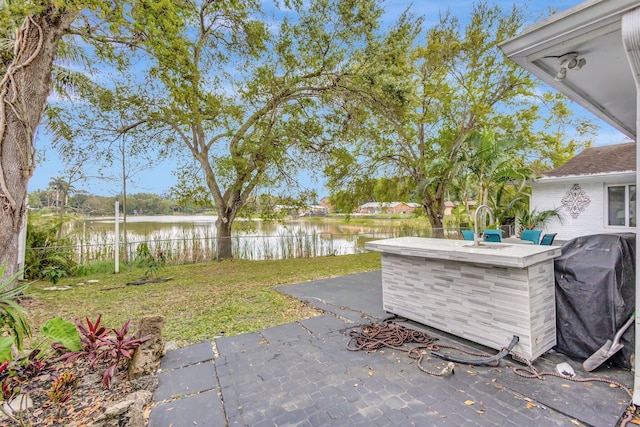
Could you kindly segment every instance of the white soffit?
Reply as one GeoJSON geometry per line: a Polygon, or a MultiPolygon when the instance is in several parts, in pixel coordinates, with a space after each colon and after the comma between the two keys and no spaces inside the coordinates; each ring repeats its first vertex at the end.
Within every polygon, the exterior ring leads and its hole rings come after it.
{"type": "Polygon", "coordinates": [[[501,44],[500,48],[512,60],[549,85],[635,140],[636,130],[636,88],[623,45],[621,37],[621,17],[627,12],[640,6],[640,0],[590,0],[548,18],[527,28],[519,35],[501,44]],[[568,53],[575,53],[586,60],[586,64],[580,69],[567,70],[566,78],[560,81],[554,80],[561,66],[558,57],[568,53]]]}
{"type": "Polygon", "coordinates": [[[614,172],[593,174],[568,175],[556,177],[550,177],[544,176],[534,179],[534,182],[539,183],[551,183],[567,181],[584,182],[593,182],[591,181],[605,182],[622,181],[635,182],[636,178],[636,171],[621,171],[619,172],[614,172]]]}

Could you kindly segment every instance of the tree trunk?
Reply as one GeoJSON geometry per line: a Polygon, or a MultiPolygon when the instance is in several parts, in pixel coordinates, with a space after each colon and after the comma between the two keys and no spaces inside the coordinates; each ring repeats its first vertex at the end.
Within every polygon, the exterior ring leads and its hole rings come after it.
{"type": "Polygon", "coordinates": [[[75,14],[60,10],[49,4],[40,16],[28,16],[16,33],[16,54],[0,81],[0,246],[0,264],[7,264],[2,280],[17,271],[18,236],[26,206],[27,184],[34,171],[34,135],[37,127],[40,123],[50,89],[50,82],[53,62],[58,43],[64,32],[69,26],[75,14]]]}
{"type": "Polygon", "coordinates": [[[216,237],[217,249],[217,260],[226,260],[233,259],[232,242],[231,237],[231,233],[232,221],[223,221],[223,217],[219,215],[216,221],[216,227],[217,233],[216,237]]]}
{"type": "Polygon", "coordinates": [[[443,227],[444,207],[444,192],[442,187],[438,187],[436,191],[436,196],[434,197],[427,193],[428,190],[425,190],[422,203],[423,209],[429,221],[432,228],[432,237],[444,237],[443,227]]]}
{"type": "Polygon", "coordinates": [[[58,215],[58,228],[56,236],[56,240],[60,240],[62,236],[62,231],[64,219],[65,211],[65,205],[58,207],[59,210],[58,215]]]}
{"type": "Polygon", "coordinates": [[[442,219],[442,215],[438,215],[438,210],[434,205],[433,201],[423,200],[423,209],[429,221],[432,228],[432,234],[436,237],[440,237],[443,235],[442,230],[443,224],[442,219]]]}
{"type": "Polygon", "coordinates": [[[121,152],[122,158],[122,166],[123,188],[123,258],[128,265],[129,263],[129,258],[127,230],[127,185],[126,162],[124,146],[124,136],[123,138],[123,143],[121,152]]]}

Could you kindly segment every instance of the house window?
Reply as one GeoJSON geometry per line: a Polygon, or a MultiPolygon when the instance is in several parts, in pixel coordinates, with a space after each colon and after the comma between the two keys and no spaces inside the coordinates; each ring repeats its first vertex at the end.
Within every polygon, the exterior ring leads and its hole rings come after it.
{"type": "Polygon", "coordinates": [[[636,227],[636,185],[619,185],[617,186],[611,186],[607,187],[608,216],[608,226],[636,227]]]}

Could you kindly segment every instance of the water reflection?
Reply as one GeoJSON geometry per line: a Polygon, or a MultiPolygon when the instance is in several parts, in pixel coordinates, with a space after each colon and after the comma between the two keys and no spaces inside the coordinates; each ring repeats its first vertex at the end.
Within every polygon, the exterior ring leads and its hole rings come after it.
{"type": "MultiPolygon", "coordinates": [[[[430,236],[429,229],[417,230],[395,222],[366,226],[335,221],[300,220],[285,222],[277,222],[237,220],[234,224],[232,243],[235,258],[244,259],[274,259],[351,254],[362,251],[367,240],[395,237],[403,235],[415,235],[430,236]]],[[[216,248],[215,216],[134,216],[127,218],[126,230],[128,246],[124,251],[133,254],[139,242],[147,242],[151,250],[156,252],[161,251],[175,262],[197,262],[215,258],[216,248]]],[[[84,260],[95,260],[104,256],[108,256],[115,241],[114,218],[90,218],[74,223],[72,232],[84,260]]],[[[120,242],[124,240],[122,236],[124,227],[120,224],[120,242]]]]}

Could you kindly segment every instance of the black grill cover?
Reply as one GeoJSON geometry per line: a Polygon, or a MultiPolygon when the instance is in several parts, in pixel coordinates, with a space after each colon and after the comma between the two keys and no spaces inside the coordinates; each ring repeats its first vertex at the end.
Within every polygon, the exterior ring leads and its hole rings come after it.
{"type": "MultiPolygon", "coordinates": [[[[608,339],[612,340],[617,330],[629,319],[635,308],[635,234],[625,233],[623,234],[600,234],[579,237],[565,243],[562,247],[562,255],[555,260],[556,307],[557,311],[557,351],[574,358],[585,359],[599,349],[608,339]]],[[[607,361],[628,370],[631,366],[630,357],[634,350],[634,326],[632,325],[621,338],[624,348],[607,361]]]]}

